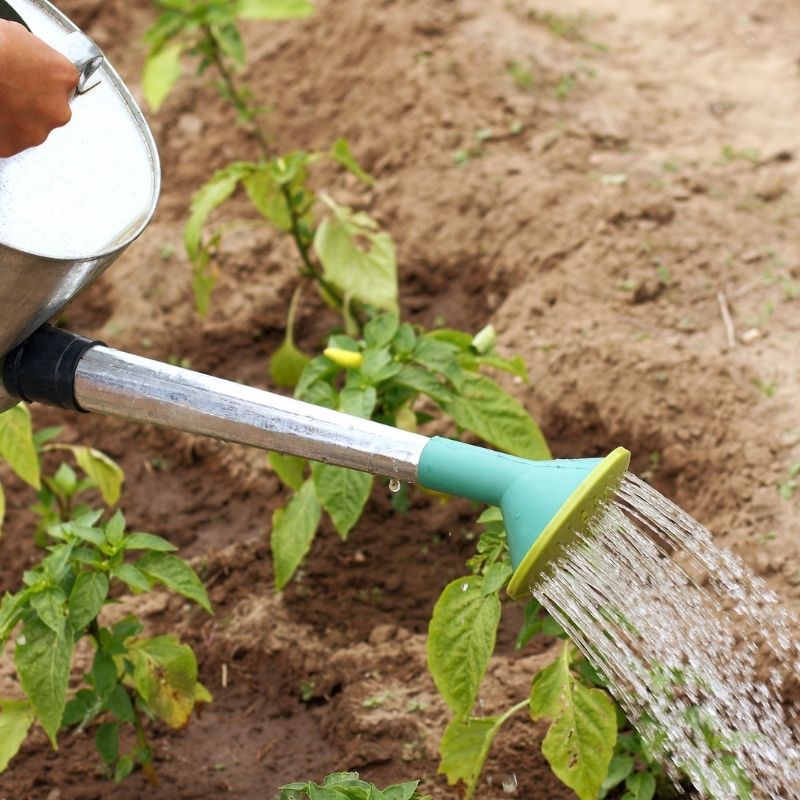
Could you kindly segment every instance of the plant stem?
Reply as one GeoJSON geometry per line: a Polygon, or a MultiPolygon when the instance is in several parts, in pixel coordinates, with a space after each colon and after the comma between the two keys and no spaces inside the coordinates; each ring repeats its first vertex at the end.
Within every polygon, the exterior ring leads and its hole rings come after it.
{"type": "MultiPolygon", "coordinates": [[[[221,55],[210,26],[204,26],[203,31],[216,68],[225,87],[227,93],[241,117],[249,120],[251,131],[258,144],[264,159],[268,161],[274,157],[267,135],[255,119],[252,111],[237,85],[233,75],[221,55]]],[[[301,217],[293,201],[290,187],[283,183],[280,188],[290,217],[290,233],[301,259],[303,268],[299,270],[301,275],[316,282],[339,306],[344,306],[344,299],[341,293],[323,277],[321,271],[312,258],[309,243],[305,241],[301,228],[301,217]]]]}
{"type": "Polygon", "coordinates": [[[148,742],[142,721],[140,712],[136,704],[136,695],[130,689],[125,688],[130,698],[134,716],[134,726],[136,731],[136,735],[140,750],[146,755],[146,759],[140,759],[142,769],[149,783],[153,786],[159,786],[159,780],[152,759],[152,750],[148,742]]]}

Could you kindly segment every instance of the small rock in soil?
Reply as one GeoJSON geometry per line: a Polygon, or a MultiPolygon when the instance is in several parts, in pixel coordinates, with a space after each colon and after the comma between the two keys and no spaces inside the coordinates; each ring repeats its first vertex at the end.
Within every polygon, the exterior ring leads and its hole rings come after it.
{"type": "Polygon", "coordinates": [[[787,188],[782,176],[776,173],[766,173],[759,178],[756,182],[753,189],[756,196],[760,199],[766,202],[772,202],[779,199],[786,193],[787,188]]]}

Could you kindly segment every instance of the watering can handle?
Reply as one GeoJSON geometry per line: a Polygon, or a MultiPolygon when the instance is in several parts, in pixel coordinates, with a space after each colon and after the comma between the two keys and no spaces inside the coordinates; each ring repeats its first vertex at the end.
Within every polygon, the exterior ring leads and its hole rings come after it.
{"type": "Polygon", "coordinates": [[[66,37],[64,46],[61,51],[64,56],[68,58],[79,71],[79,79],[74,96],[82,94],[90,88],[86,84],[104,62],[104,56],[93,40],[80,31],[74,31],[66,37]]]}

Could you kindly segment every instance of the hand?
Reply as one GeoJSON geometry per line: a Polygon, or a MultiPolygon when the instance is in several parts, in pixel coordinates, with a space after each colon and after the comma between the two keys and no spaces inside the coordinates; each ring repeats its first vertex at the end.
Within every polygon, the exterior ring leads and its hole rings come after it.
{"type": "Polygon", "coordinates": [[[78,70],[64,57],[17,23],[0,20],[0,158],[6,158],[42,143],[53,129],[64,125],[72,118],[69,102],[79,78],[78,70]]]}

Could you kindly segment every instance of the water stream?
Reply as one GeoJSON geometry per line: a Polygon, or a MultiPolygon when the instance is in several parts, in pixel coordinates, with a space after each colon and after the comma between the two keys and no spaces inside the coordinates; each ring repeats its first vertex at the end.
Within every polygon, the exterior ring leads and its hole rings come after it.
{"type": "Polygon", "coordinates": [[[586,529],[534,588],[535,596],[563,626],[583,652],[609,680],[610,689],[675,782],[690,778],[695,796],[717,800],[774,799],[800,798],[800,719],[797,706],[786,698],[797,700],[800,681],[800,647],[795,638],[800,630],[797,620],[780,605],[779,598],[732,553],[715,545],[707,529],[645,483],[628,473],[612,499],[603,504],[586,529]]]}

